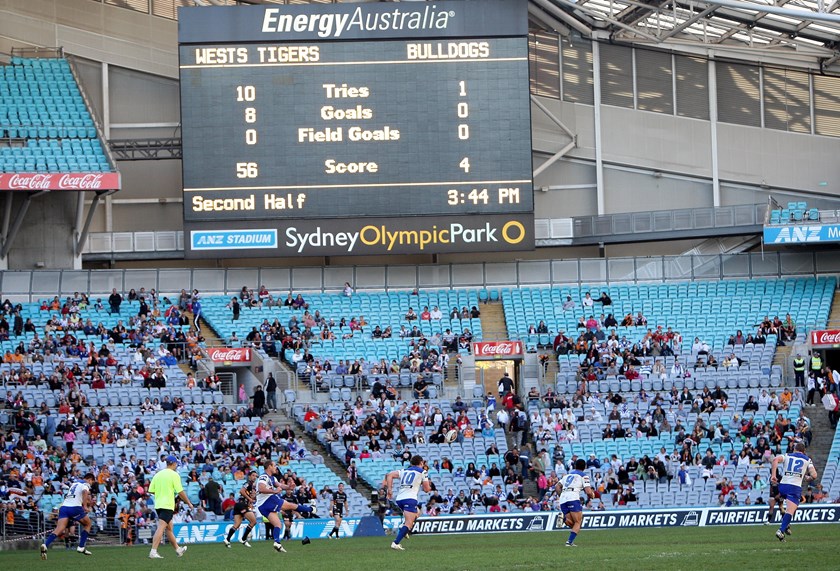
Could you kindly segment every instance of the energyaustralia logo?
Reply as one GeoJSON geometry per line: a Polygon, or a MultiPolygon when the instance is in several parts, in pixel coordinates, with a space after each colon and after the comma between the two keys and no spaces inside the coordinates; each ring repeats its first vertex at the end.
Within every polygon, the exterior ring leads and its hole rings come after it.
{"type": "Polygon", "coordinates": [[[407,30],[445,30],[455,15],[454,10],[440,10],[436,4],[428,4],[422,8],[408,8],[397,5],[385,11],[366,11],[358,6],[351,14],[337,13],[321,13],[283,14],[281,8],[267,8],[264,13],[262,28],[262,33],[284,33],[288,34],[314,32],[321,38],[339,38],[346,32],[356,31],[361,32],[389,32],[407,30]]]}

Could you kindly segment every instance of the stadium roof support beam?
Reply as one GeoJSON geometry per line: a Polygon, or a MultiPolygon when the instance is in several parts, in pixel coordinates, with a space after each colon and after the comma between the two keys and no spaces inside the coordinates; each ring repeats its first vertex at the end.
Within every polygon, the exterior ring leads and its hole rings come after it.
{"type": "Polygon", "coordinates": [[[659,2],[655,2],[651,0],[639,2],[631,0],[623,0],[629,4],[625,9],[615,15],[615,19],[629,25],[632,25],[646,18],[652,13],[657,13],[670,4],[672,0],[666,0],[659,2]]]}
{"type": "Polygon", "coordinates": [[[585,37],[591,37],[592,31],[588,26],[571,15],[560,9],[549,0],[532,0],[532,2],[545,9],[547,13],[555,17],[559,20],[573,28],[585,37]]]}
{"type": "Polygon", "coordinates": [[[157,139],[111,139],[108,143],[110,149],[116,159],[122,161],[147,160],[178,159],[182,158],[182,147],[180,138],[159,138],[157,139]]]}
{"type": "Polygon", "coordinates": [[[22,225],[26,214],[33,199],[51,192],[46,190],[36,192],[26,193],[25,199],[9,229],[9,221],[10,223],[13,198],[14,193],[10,191],[7,195],[6,210],[4,214],[3,231],[0,241],[2,248],[0,248],[0,259],[6,259],[13,243],[22,225]]]}
{"type": "Polygon", "coordinates": [[[615,26],[621,28],[641,37],[645,38],[658,43],[660,39],[656,36],[648,33],[634,26],[625,24],[613,18],[609,17],[599,12],[578,4],[570,0],[554,0],[561,4],[595,17],[615,26]]]}
{"type": "Polygon", "coordinates": [[[594,135],[595,157],[596,192],[596,203],[597,215],[601,216],[606,213],[605,204],[604,165],[602,153],[602,133],[601,116],[602,106],[600,42],[592,42],[593,73],[594,111],[594,135]]]}
{"type": "MultiPolygon", "coordinates": [[[[825,44],[838,41],[836,34],[808,29],[809,24],[819,21],[834,24],[840,24],[840,15],[792,9],[749,2],[726,0],[704,0],[708,3],[717,7],[713,14],[727,21],[723,25],[729,28],[729,32],[716,40],[719,44],[738,32],[748,32],[755,28],[767,30],[774,33],[786,35],[791,38],[799,36],[825,44]],[[773,14],[785,17],[789,20],[799,20],[798,24],[785,23],[777,20],[770,21],[763,18],[768,14],[773,14]],[[757,12],[753,16],[747,12],[757,12]]],[[[685,6],[694,5],[686,0],[676,0],[678,4],[685,6]]],[[[722,20],[715,20],[720,24],[722,20]]]]}
{"type": "Polygon", "coordinates": [[[684,30],[703,18],[713,13],[717,9],[714,7],[709,7],[702,11],[695,14],[671,30],[659,37],[661,42],[680,33],[684,30]]]}
{"type": "Polygon", "coordinates": [[[577,136],[549,109],[532,94],[530,97],[532,103],[536,106],[572,140],[555,153],[545,162],[538,167],[533,172],[533,178],[535,178],[555,162],[564,156],[577,146],[577,136]]]}
{"type": "Polygon", "coordinates": [[[76,224],[77,238],[74,244],[74,254],[80,257],[85,246],[91,224],[98,205],[101,199],[114,193],[116,190],[106,190],[102,191],[97,191],[94,195],[87,216],[82,225],[82,221],[84,206],[84,192],[79,192],[77,199],[77,217],[76,224]]]}
{"type": "Polygon", "coordinates": [[[762,4],[741,0],[703,0],[704,2],[733,9],[754,11],[760,13],[769,13],[793,19],[817,21],[822,21],[836,24],[840,23],[840,15],[824,12],[817,12],[806,10],[796,10],[775,5],[762,4]]]}
{"type": "Polygon", "coordinates": [[[563,24],[540,8],[532,3],[528,3],[528,11],[532,18],[538,21],[548,28],[556,32],[561,36],[568,37],[571,32],[570,28],[564,24],[563,24]]]}

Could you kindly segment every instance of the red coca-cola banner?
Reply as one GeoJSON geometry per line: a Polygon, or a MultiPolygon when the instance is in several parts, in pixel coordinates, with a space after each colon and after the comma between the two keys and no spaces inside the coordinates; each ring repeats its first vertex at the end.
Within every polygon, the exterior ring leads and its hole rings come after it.
{"type": "Polygon", "coordinates": [[[522,341],[493,341],[489,342],[477,342],[473,343],[473,354],[476,359],[501,359],[522,358],[524,354],[524,347],[522,341]]]}
{"type": "Polygon", "coordinates": [[[251,362],[251,348],[215,348],[208,350],[208,357],[215,362],[251,362]]]}
{"type": "Polygon", "coordinates": [[[840,345],[840,330],[818,330],[816,331],[811,331],[811,344],[816,347],[823,346],[831,347],[832,346],[840,345]]]}
{"type": "Polygon", "coordinates": [[[0,190],[27,191],[50,190],[119,190],[121,186],[120,173],[88,173],[80,172],[78,173],[0,173],[0,190]]]}

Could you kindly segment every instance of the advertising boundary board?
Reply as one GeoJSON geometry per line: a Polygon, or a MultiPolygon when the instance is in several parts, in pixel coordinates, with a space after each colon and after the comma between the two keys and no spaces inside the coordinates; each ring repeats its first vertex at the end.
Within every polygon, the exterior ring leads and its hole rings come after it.
{"type": "MultiPolygon", "coordinates": [[[[767,508],[763,506],[727,508],[723,507],[623,510],[584,512],[582,529],[589,530],[671,527],[707,527],[753,525],[763,525],[767,520],[767,508]]],[[[497,514],[427,517],[418,518],[413,534],[422,535],[437,535],[481,533],[564,531],[560,511],[497,514]]],[[[232,521],[175,524],[174,530],[179,542],[190,543],[222,542],[232,521]]],[[[840,523],[840,504],[811,504],[800,506],[792,521],[796,524],[840,523]]],[[[333,519],[303,519],[293,521],[292,540],[326,538],[334,524],[333,519]]],[[[344,519],[339,533],[340,537],[352,537],[361,520],[361,516],[344,519]]],[[[401,517],[385,517],[383,523],[386,533],[394,533],[402,523],[401,517]]],[[[250,537],[255,540],[264,539],[264,526],[259,524],[250,537]]],[[[781,522],[782,511],[777,509],[774,524],[781,522]]],[[[233,538],[238,539],[244,531],[244,525],[233,538]]]]}
{"type": "MultiPolygon", "coordinates": [[[[174,532],[179,542],[188,543],[222,543],[233,521],[221,521],[197,523],[197,522],[174,524],[174,532]]],[[[325,539],[332,530],[334,525],[334,519],[298,519],[293,522],[291,534],[293,540],[300,540],[307,536],[311,539],[325,539]]],[[[343,519],[339,532],[339,537],[352,537],[363,518],[359,517],[352,517],[343,519]]],[[[249,536],[252,541],[265,540],[265,527],[262,522],[258,520],[258,524],[249,536]]],[[[387,530],[396,530],[401,522],[401,518],[391,517],[385,519],[383,526],[387,530]]],[[[234,535],[234,540],[238,542],[245,529],[243,525],[234,535]]]]}
{"type": "Polygon", "coordinates": [[[797,225],[764,227],[763,234],[765,244],[771,244],[806,243],[817,243],[836,242],[840,241],[840,225],[836,224],[814,224],[810,225],[797,225]]]}

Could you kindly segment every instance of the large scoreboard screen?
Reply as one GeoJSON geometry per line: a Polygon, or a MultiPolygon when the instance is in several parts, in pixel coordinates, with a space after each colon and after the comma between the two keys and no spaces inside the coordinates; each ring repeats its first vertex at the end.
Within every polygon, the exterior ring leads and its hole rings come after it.
{"type": "Polygon", "coordinates": [[[180,70],[186,251],[190,257],[219,256],[232,249],[240,255],[352,255],[520,250],[533,249],[533,200],[527,42],[527,8],[524,0],[469,0],[460,2],[351,4],[186,8],[179,11],[180,70]]]}

